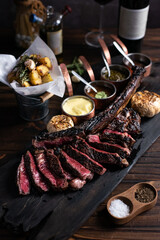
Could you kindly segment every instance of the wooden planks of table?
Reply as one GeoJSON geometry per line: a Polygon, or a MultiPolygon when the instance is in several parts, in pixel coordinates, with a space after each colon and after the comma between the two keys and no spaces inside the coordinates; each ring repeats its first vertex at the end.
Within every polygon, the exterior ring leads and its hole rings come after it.
{"type": "MultiPolygon", "coordinates": [[[[34,122],[27,122],[21,119],[18,115],[16,101],[14,94],[9,88],[1,84],[0,87],[0,138],[1,142],[0,155],[0,164],[5,163],[8,159],[12,160],[12,157],[23,151],[26,146],[30,143],[32,137],[40,132],[45,126],[51,116],[60,113],[60,105],[61,99],[55,96],[51,99],[49,104],[50,112],[46,118],[40,121],[34,122]]],[[[81,228],[74,233],[70,240],[91,239],[101,240],[116,239],[160,239],[160,219],[159,215],[160,211],[160,200],[159,197],[156,206],[150,210],[138,216],[127,224],[118,227],[112,224],[106,210],[107,199],[98,207],[94,213],[84,224],[81,228]]],[[[140,159],[109,197],[124,191],[136,183],[142,181],[159,180],[160,172],[160,137],[156,141],[140,159]]],[[[64,33],[64,62],[69,63],[73,60],[74,56],[84,55],[91,64],[95,64],[102,61],[99,50],[91,48],[85,45],[84,40],[85,31],[79,30],[68,30],[66,29],[64,33]]],[[[142,47],[142,53],[146,54],[151,57],[152,61],[156,62],[160,62],[160,29],[148,29],[142,47]]],[[[7,240],[23,240],[27,239],[28,234],[13,235],[13,231],[5,229],[1,224],[0,233],[0,239],[7,240]]],[[[7,43],[1,53],[7,53],[14,54],[17,58],[22,52],[16,49],[12,49],[7,43]]],[[[160,79],[157,77],[157,84],[160,84],[160,79]]]]}

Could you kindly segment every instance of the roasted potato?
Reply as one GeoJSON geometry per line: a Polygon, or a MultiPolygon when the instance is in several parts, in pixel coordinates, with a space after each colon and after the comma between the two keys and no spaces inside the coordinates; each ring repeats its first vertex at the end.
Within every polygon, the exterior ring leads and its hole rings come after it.
{"type": "Polygon", "coordinates": [[[42,77],[42,83],[47,83],[54,80],[52,78],[49,72],[48,74],[42,77]]]}
{"type": "Polygon", "coordinates": [[[42,84],[42,79],[37,70],[32,70],[29,74],[29,78],[32,85],[38,85],[42,84]]]}
{"type": "Polygon", "coordinates": [[[8,82],[10,83],[14,80],[15,80],[23,87],[28,87],[34,85],[38,85],[52,81],[54,81],[53,80],[49,72],[52,67],[52,65],[50,59],[47,57],[43,57],[39,55],[35,54],[33,54],[29,56],[25,54],[19,58],[19,59],[18,63],[8,75],[8,82]]]}
{"type": "Polygon", "coordinates": [[[23,87],[27,87],[31,86],[30,82],[26,81],[22,84],[23,87]]]}
{"type": "Polygon", "coordinates": [[[49,58],[47,57],[43,57],[45,58],[41,58],[40,57],[39,62],[44,65],[48,68],[51,69],[52,68],[52,64],[49,58]]]}
{"type": "Polygon", "coordinates": [[[44,65],[40,65],[36,67],[36,71],[37,70],[39,75],[42,76],[44,76],[48,74],[49,73],[49,69],[44,65]]]}

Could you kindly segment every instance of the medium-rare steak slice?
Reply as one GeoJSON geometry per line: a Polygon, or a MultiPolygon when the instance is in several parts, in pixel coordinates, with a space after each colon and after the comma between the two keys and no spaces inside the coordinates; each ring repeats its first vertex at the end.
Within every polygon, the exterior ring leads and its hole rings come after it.
{"type": "Polygon", "coordinates": [[[51,187],[55,190],[63,190],[67,188],[68,187],[68,183],[66,179],[57,177],[57,176],[52,174],[49,168],[49,167],[46,157],[44,153],[44,150],[38,150],[38,148],[35,152],[35,157],[37,164],[38,167],[40,171],[46,179],[51,185],[51,187]]]}
{"type": "Polygon", "coordinates": [[[35,137],[32,141],[32,145],[36,148],[53,148],[53,147],[62,145],[69,142],[73,141],[76,135],[83,136],[85,135],[83,129],[78,128],[74,127],[72,128],[71,128],[64,130],[51,133],[44,131],[39,135],[35,137]]]}
{"type": "Polygon", "coordinates": [[[62,167],[63,165],[68,171],[69,172],[75,176],[83,180],[89,179],[90,181],[93,177],[93,173],[91,173],[91,171],[87,169],[81,164],[77,161],[69,156],[68,155],[67,153],[62,150],[61,149],[61,154],[60,158],[62,163],[62,167]]]}
{"type": "Polygon", "coordinates": [[[77,136],[77,140],[75,144],[74,143],[75,148],[79,150],[87,155],[91,158],[98,162],[98,163],[110,165],[115,165],[123,167],[127,167],[129,165],[127,160],[126,159],[122,159],[117,153],[112,153],[101,150],[99,150],[91,146],[83,139],[77,136]]]}
{"type": "Polygon", "coordinates": [[[78,190],[82,188],[86,183],[86,181],[78,178],[76,178],[74,179],[69,182],[69,186],[74,190],[78,190]]]}
{"type": "Polygon", "coordinates": [[[106,172],[106,168],[105,168],[100,164],[92,159],[88,156],[80,151],[74,148],[73,146],[69,145],[65,148],[65,152],[71,157],[80,163],[86,168],[90,170],[91,172],[96,173],[100,175],[102,175],[106,172]]]}
{"type": "Polygon", "coordinates": [[[24,156],[22,155],[21,161],[18,167],[17,172],[17,183],[19,191],[19,194],[24,195],[30,194],[30,184],[29,177],[26,170],[24,162],[24,156]]]}
{"type": "Polygon", "coordinates": [[[131,79],[128,83],[126,87],[123,91],[114,101],[107,109],[102,112],[101,112],[94,117],[87,121],[81,124],[81,127],[84,128],[86,133],[93,134],[99,132],[108,126],[108,125],[118,114],[122,109],[126,107],[131,98],[134,94],[139,86],[140,86],[141,80],[143,77],[145,71],[144,68],[143,68],[136,66],[133,69],[133,73],[131,79]]]}
{"type": "Polygon", "coordinates": [[[88,135],[87,138],[88,143],[92,146],[100,150],[102,150],[108,152],[117,153],[123,158],[125,158],[129,156],[131,152],[129,149],[130,148],[119,146],[121,145],[105,142],[101,142],[99,137],[100,136],[96,134],[94,135],[88,135]]]}
{"type": "Polygon", "coordinates": [[[112,143],[116,143],[124,147],[126,147],[131,148],[135,142],[135,141],[129,134],[125,132],[125,133],[120,132],[111,130],[109,129],[105,129],[101,135],[100,136],[100,140],[103,141],[107,141],[112,143]]]}
{"type": "Polygon", "coordinates": [[[53,149],[47,149],[46,151],[46,155],[50,171],[55,174],[59,177],[61,178],[65,178],[65,174],[63,169],[61,165],[61,163],[59,159],[55,154],[53,149]]]}
{"type": "Polygon", "coordinates": [[[28,173],[32,181],[36,187],[37,188],[41,191],[47,192],[49,189],[49,188],[46,182],[40,172],[39,172],[35,163],[35,162],[33,155],[29,152],[31,151],[27,151],[27,153],[25,155],[25,165],[28,173]]]}
{"type": "Polygon", "coordinates": [[[140,125],[141,123],[141,119],[140,115],[131,108],[124,108],[117,116],[107,127],[108,129],[115,130],[121,132],[126,132],[130,134],[131,135],[136,136],[140,134],[141,133],[141,129],[140,125]]]}

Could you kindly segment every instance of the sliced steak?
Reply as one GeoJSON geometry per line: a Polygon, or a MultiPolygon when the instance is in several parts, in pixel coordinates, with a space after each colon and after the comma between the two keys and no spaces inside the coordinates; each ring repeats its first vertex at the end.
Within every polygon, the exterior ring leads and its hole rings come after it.
{"type": "Polygon", "coordinates": [[[87,138],[88,143],[92,146],[100,150],[107,151],[105,152],[117,153],[123,158],[125,158],[129,156],[131,152],[128,147],[123,147],[117,144],[105,142],[101,142],[99,136],[99,135],[95,134],[97,135],[88,135],[87,138]]]}
{"type": "Polygon", "coordinates": [[[115,130],[121,132],[126,132],[130,134],[131,135],[136,136],[140,134],[141,133],[141,129],[140,125],[141,123],[141,119],[140,115],[131,108],[124,108],[117,116],[107,127],[107,128],[111,130],[115,130]]]}
{"type": "Polygon", "coordinates": [[[90,181],[93,177],[93,173],[91,173],[91,171],[87,169],[81,164],[77,161],[69,156],[68,155],[67,153],[62,150],[61,151],[61,160],[62,164],[65,168],[65,169],[69,170],[67,171],[72,173],[71,174],[83,180],[89,179],[90,181]]]}
{"type": "Polygon", "coordinates": [[[25,155],[25,165],[28,173],[32,181],[38,190],[46,192],[50,189],[49,188],[46,182],[40,172],[39,172],[35,163],[35,161],[33,155],[29,152],[31,151],[27,151],[27,153],[25,155]]]}
{"type": "Polygon", "coordinates": [[[17,183],[19,191],[19,194],[23,195],[27,195],[30,194],[30,184],[29,177],[26,170],[24,162],[24,156],[22,155],[21,161],[18,167],[17,172],[17,183]]]}
{"type": "Polygon", "coordinates": [[[106,168],[105,168],[100,164],[92,159],[88,156],[80,151],[74,148],[73,146],[69,145],[65,148],[65,152],[71,157],[80,163],[86,168],[90,170],[92,172],[96,173],[100,175],[102,175],[106,172],[106,168]]]}
{"type": "Polygon", "coordinates": [[[111,143],[115,143],[121,145],[122,147],[126,147],[131,148],[135,142],[135,141],[129,134],[125,132],[125,133],[120,132],[111,130],[109,129],[105,129],[101,135],[100,136],[100,140],[102,141],[106,141],[111,143]]]}
{"type": "Polygon", "coordinates": [[[69,186],[74,190],[78,190],[82,188],[86,183],[86,181],[78,178],[76,178],[74,179],[69,182],[69,186]]]}
{"type": "Polygon", "coordinates": [[[65,178],[65,174],[63,169],[61,165],[61,163],[59,159],[55,154],[53,149],[50,149],[46,150],[47,161],[48,161],[50,171],[55,174],[59,177],[61,178],[65,178]]]}
{"type": "Polygon", "coordinates": [[[91,146],[83,139],[77,136],[77,140],[75,144],[74,143],[74,147],[87,155],[91,158],[98,162],[98,163],[110,165],[115,165],[123,167],[123,166],[127,167],[129,165],[127,160],[126,159],[122,159],[117,153],[112,153],[101,150],[99,150],[91,146]]]}
{"type": "Polygon", "coordinates": [[[71,128],[64,130],[51,133],[49,133],[45,131],[43,132],[39,135],[35,137],[32,141],[32,145],[36,148],[53,148],[53,147],[62,145],[69,142],[73,141],[76,135],[83,136],[85,135],[83,130],[79,128],[74,127],[72,128],[71,128]]]}
{"type": "Polygon", "coordinates": [[[107,127],[110,122],[115,118],[122,109],[126,107],[131,98],[134,94],[139,86],[140,86],[141,80],[143,77],[145,71],[144,68],[143,68],[136,66],[133,69],[133,73],[131,79],[128,83],[126,87],[123,91],[114,101],[107,109],[102,112],[101,112],[94,117],[87,121],[81,124],[81,127],[85,129],[85,132],[90,134],[94,134],[101,131],[102,130],[107,127]]]}
{"type": "Polygon", "coordinates": [[[67,188],[68,187],[68,183],[66,179],[57,177],[56,175],[53,175],[49,169],[49,166],[43,150],[36,150],[35,153],[35,157],[37,164],[38,167],[40,171],[46,179],[50,184],[53,189],[56,190],[63,190],[67,188]]]}

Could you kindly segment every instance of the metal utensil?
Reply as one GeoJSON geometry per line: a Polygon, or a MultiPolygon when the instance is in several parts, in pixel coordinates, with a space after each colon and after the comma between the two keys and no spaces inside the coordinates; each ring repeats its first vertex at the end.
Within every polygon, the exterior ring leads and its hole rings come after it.
{"type": "Polygon", "coordinates": [[[132,66],[135,66],[134,62],[128,57],[122,49],[117,43],[117,42],[114,41],[113,44],[122,55],[130,62],[132,66]]]}
{"type": "Polygon", "coordinates": [[[93,91],[97,93],[97,90],[92,86],[84,79],[78,74],[74,71],[72,69],[71,73],[72,71],[72,74],[85,84],[90,87],[93,91]]]}
{"type": "Polygon", "coordinates": [[[112,76],[111,75],[110,68],[108,63],[105,57],[103,52],[101,53],[102,55],[102,57],[108,72],[108,77],[112,76]]]}

